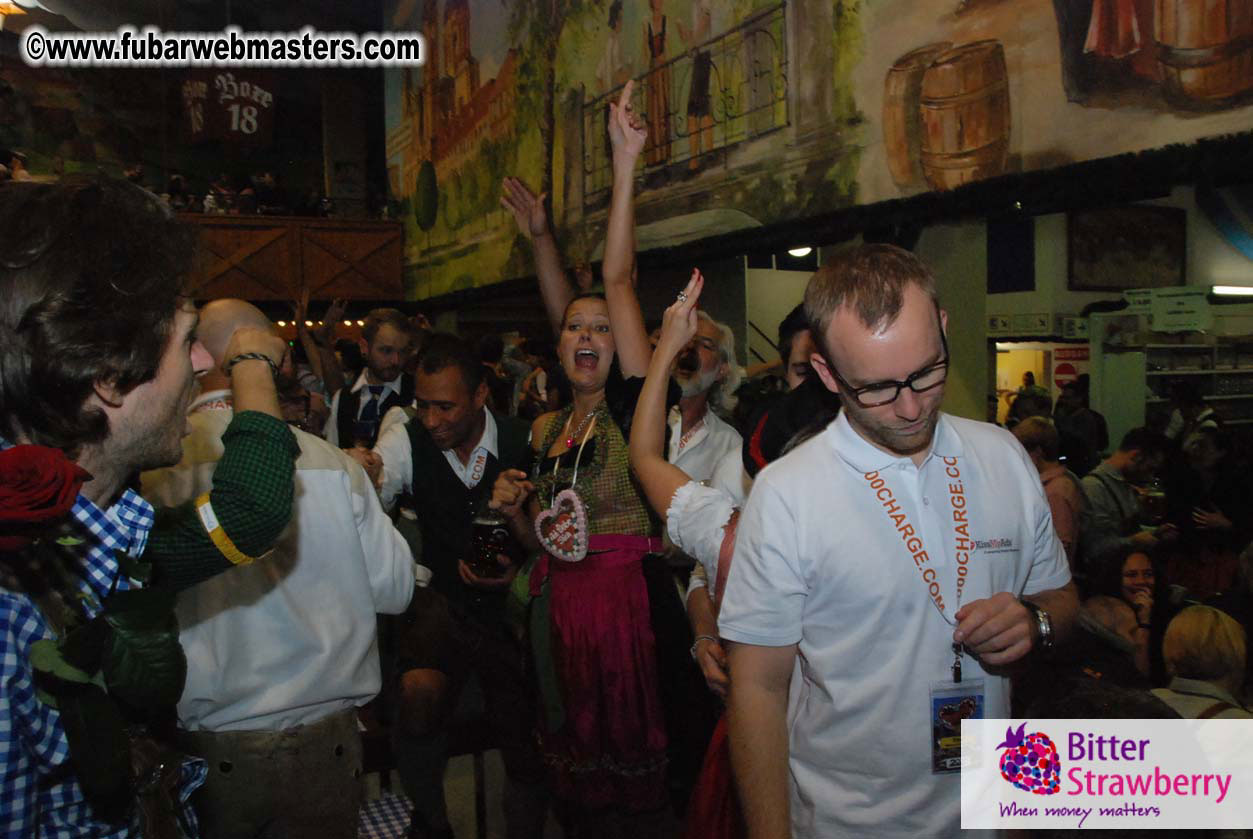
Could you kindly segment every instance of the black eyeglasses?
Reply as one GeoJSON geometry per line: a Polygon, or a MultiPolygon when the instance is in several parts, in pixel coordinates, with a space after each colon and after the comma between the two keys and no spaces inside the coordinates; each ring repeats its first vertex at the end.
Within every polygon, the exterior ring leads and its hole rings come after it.
{"type": "Polygon", "coordinates": [[[843,393],[850,397],[861,407],[870,408],[890,404],[898,398],[902,389],[906,387],[918,394],[938,387],[946,382],[949,354],[945,335],[941,329],[943,357],[941,361],[915,372],[902,381],[886,381],[873,383],[857,388],[850,385],[838,372],[833,365],[828,364],[834,376],[840,385],[843,393]]]}

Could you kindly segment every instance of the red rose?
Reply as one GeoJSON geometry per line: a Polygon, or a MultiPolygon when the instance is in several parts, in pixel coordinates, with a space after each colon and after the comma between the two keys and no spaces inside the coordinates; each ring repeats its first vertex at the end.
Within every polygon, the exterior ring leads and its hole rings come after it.
{"type": "Polygon", "coordinates": [[[43,527],[66,516],[72,507],[84,481],[92,477],[57,448],[22,444],[0,452],[0,551],[15,551],[30,543],[43,527]]]}

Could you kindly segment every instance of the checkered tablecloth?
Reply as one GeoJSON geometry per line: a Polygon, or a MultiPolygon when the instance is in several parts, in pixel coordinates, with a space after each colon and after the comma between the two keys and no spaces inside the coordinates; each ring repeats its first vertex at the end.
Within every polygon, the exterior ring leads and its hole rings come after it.
{"type": "Polygon", "coordinates": [[[360,839],[403,839],[409,827],[412,804],[405,796],[388,791],[379,798],[367,803],[360,813],[359,835],[360,839]]]}

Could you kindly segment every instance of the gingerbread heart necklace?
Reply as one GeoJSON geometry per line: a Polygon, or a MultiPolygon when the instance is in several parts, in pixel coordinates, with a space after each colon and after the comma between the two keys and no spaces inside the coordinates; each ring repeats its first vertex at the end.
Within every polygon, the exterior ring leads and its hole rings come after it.
{"type": "Polygon", "coordinates": [[[556,475],[561,457],[556,458],[554,464],[554,493],[550,507],[539,514],[535,522],[535,532],[542,547],[552,556],[568,562],[578,562],[586,556],[588,548],[588,531],[586,507],[575,490],[583,450],[594,426],[589,426],[589,419],[599,411],[599,407],[587,415],[575,433],[566,439],[567,449],[572,448],[576,437],[582,431],[582,436],[577,453],[570,487],[556,493],[556,475]]]}

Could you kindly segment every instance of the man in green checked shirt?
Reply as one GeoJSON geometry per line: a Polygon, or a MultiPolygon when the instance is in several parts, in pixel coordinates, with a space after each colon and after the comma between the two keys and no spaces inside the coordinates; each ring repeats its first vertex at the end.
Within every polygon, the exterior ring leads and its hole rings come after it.
{"type": "Polygon", "coordinates": [[[203,762],[175,756],[152,725],[122,727],[122,718],[156,720],[182,689],[183,661],[166,599],[140,589],[180,589],[265,552],[290,518],[295,441],[282,420],[272,379],[286,346],[262,330],[239,330],[226,357],[238,409],[211,492],[155,521],[152,507],[127,485],[139,470],[178,462],[196,378],[212,362],[196,337],[197,311],[181,290],[194,252],[192,235],[148,192],[118,180],[94,179],[54,184],[10,184],[0,187],[0,461],[0,674],[0,837],[195,837],[198,829],[186,798],[204,777],[203,762]],[[36,504],[31,484],[62,505],[36,504]]]}

